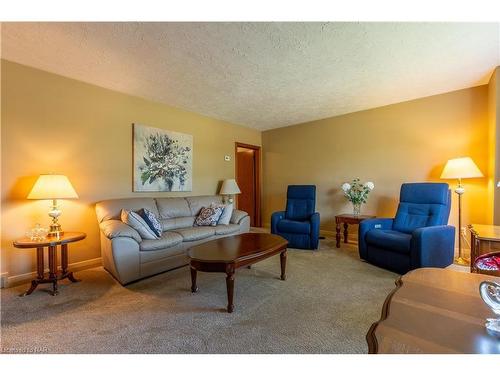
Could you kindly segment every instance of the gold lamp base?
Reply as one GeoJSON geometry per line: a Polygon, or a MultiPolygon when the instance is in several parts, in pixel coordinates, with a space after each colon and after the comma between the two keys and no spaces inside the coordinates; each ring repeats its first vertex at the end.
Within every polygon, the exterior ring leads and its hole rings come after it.
{"type": "Polygon", "coordinates": [[[466,266],[470,265],[470,259],[462,257],[458,256],[460,257],[455,258],[454,263],[458,265],[466,266]]]}

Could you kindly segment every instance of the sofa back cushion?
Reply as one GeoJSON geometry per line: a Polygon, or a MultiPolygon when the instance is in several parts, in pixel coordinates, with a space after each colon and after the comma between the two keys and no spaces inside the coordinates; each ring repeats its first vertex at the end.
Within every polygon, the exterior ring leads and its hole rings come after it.
{"type": "Polygon", "coordinates": [[[177,197],[173,198],[157,198],[156,201],[158,207],[159,215],[160,219],[165,219],[185,217],[194,216],[191,213],[188,202],[185,197],[177,197]]]}
{"type": "Polygon", "coordinates": [[[316,185],[289,185],[287,192],[287,201],[285,217],[289,220],[296,220],[298,221],[309,220],[315,211],[316,185]]]}
{"type": "Polygon", "coordinates": [[[98,222],[100,223],[107,220],[121,220],[121,210],[124,209],[130,211],[138,211],[143,208],[147,209],[157,216],[159,215],[156,203],[154,198],[127,198],[125,199],[116,199],[101,201],[96,204],[96,213],[98,222]]]}
{"type": "Polygon", "coordinates": [[[186,217],[182,217],[165,219],[160,219],[160,223],[161,222],[163,227],[163,231],[165,231],[182,228],[193,227],[196,216],[187,216],[186,217]]]}
{"type": "Polygon", "coordinates": [[[199,216],[200,210],[204,207],[209,207],[213,203],[222,204],[222,197],[217,195],[212,196],[201,196],[185,197],[186,201],[187,201],[190,209],[190,216],[199,216]]]}
{"type": "Polygon", "coordinates": [[[397,231],[410,234],[417,228],[441,225],[446,225],[448,221],[451,203],[451,195],[447,183],[408,183],[402,185],[401,190],[399,207],[393,225],[393,229],[397,231]]]}

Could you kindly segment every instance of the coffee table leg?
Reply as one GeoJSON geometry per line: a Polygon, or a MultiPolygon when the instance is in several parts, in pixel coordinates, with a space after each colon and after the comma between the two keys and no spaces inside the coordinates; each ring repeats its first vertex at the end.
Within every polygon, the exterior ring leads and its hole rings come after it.
{"type": "Polygon", "coordinates": [[[190,268],[191,274],[191,282],[192,280],[191,292],[194,293],[198,291],[197,282],[196,284],[197,276],[197,270],[192,267],[190,268]]]}
{"type": "Polygon", "coordinates": [[[232,313],[234,310],[233,300],[234,288],[234,279],[235,277],[234,272],[235,272],[233,267],[228,267],[226,270],[226,284],[227,290],[228,304],[227,309],[228,313],[232,313]]]}
{"type": "Polygon", "coordinates": [[[281,273],[281,280],[286,280],[286,266],[287,252],[285,249],[284,251],[280,253],[280,257],[281,273]]]}
{"type": "Polygon", "coordinates": [[[348,223],[344,223],[344,243],[348,243],[348,223]]]}
{"type": "Polygon", "coordinates": [[[339,222],[337,222],[336,225],[336,247],[339,248],[340,248],[341,235],[340,234],[341,230],[341,226],[339,222]]]}

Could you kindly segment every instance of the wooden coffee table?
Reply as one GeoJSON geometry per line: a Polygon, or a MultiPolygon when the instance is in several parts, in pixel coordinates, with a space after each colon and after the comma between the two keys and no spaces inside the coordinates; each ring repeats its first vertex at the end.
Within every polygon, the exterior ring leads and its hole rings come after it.
{"type": "Polygon", "coordinates": [[[234,309],[233,300],[235,272],[236,269],[244,266],[249,266],[255,263],[275,255],[280,254],[281,273],[281,280],[285,280],[286,258],[288,242],[283,238],[277,235],[265,233],[246,233],[218,239],[201,244],[193,247],[188,250],[188,256],[190,260],[191,277],[192,283],[191,290],[193,293],[199,291],[196,283],[197,271],[210,272],[221,272],[226,273],[226,282],[228,302],[227,310],[230,314],[234,309]]]}

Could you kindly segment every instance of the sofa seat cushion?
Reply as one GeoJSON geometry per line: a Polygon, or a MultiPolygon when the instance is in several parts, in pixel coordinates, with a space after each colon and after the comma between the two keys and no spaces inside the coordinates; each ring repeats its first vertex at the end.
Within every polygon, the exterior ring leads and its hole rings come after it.
{"type": "Polygon", "coordinates": [[[230,224],[226,225],[217,225],[215,228],[215,234],[218,235],[225,235],[239,232],[240,228],[240,226],[236,224],[230,224]]]}
{"type": "Polygon", "coordinates": [[[189,228],[182,228],[173,230],[168,232],[173,232],[177,233],[182,236],[184,242],[190,241],[194,241],[199,240],[210,237],[215,235],[215,227],[191,227],[189,228]]]}
{"type": "Polygon", "coordinates": [[[297,221],[284,219],[284,220],[279,221],[278,226],[278,231],[287,233],[306,234],[310,234],[311,230],[311,225],[309,221],[297,221]]]}
{"type": "Polygon", "coordinates": [[[157,250],[145,251],[139,251],[140,259],[140,263],[145,264],[151,262],[156,262],[170,258],[174,257],[178,257],[182,255],[186,256],[185,248],[182,243],[175,246],[169,248],[157,250]]]}
{"type": "Polygon", "coordinates": [[[387,230],[375,229],[370,231],[366,235],[366,242],[370,245],[389,250],[396,252],[407,254],[410,252],[410,247],[412,235],[392,230],[387,230]]]}
{"type": "Polygon", "coordinates": [[[183,238],[180,234],[172,232],[163,232],[161,238],[154,240],[143,240],[140,244],[140,251],[152,251],[164,249],[172,247],[182,242],[183,242],[183,238]]]}

